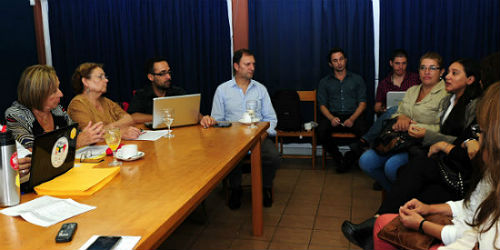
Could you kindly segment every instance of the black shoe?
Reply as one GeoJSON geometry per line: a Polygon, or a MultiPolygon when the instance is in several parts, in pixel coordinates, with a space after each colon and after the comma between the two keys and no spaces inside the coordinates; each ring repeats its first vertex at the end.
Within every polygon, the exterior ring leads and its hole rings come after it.
{"type": "Polygon", "coordinates": [[[271,207],[273,202],[272,188],[263,188],[263,206],[266,207],[271,207]]]}
{"type": "Polygon", "coordinates": [[[231,210],[235,210],[240,208],[241,206],[241,201],[242,191],[241,187],[239,188],[235,188],[230,190],[230,195],[228,203],[228,205],[231,210]]]}
{"type": "Polygon", "coordinates": [[[358,246],[363,248],[369,244],[370,244],[370,237],[372,236],[374,223],[377,218],[373,217],[359,224],[354,224],[349,221],[344,221],[341,227],[341,229],[345,237],[352,243],[358,246]]]}
{"type": "Polygon", "coordinates": [[[379,184],[376,180],[373,184],[372,189],[378,191],[382,191],[383,189],[383,188],[380,183],[379,184]]]}
{"type": "Polygon", "coordinates": [[[351,151],[346,152],[345,156],[344,157],[344,161],[346,165],[349,168],[353,168],[351,167],[356,166],[359,160],[360,154],[359,154],[356,152],[351,150],[351,151]]]}

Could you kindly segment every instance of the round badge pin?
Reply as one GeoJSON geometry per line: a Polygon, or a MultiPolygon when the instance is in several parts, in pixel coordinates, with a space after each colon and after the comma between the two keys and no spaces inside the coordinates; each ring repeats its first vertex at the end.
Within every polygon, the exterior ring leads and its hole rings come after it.
{"type": "Polygon", "coordinates": [[[67,138],[65,137],[60,137],[55,143],[52,150],[51,158],[51,162],[54,168],[58,168],[63,165],[65,161],[68,154],[69,148],[69,143],[67,138]]]}

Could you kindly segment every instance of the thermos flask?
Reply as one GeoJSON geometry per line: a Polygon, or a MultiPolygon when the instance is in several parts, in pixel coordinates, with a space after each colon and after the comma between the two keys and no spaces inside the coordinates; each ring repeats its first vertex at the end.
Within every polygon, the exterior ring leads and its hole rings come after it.
{"type": "Polygon", "coordinates": [[[0,151],[1,155],[0,176],[0,206],[4,207],[7,206],[11,206],[19,204],[20,200],[20,187],[18,167],[16,146],[11,131],[7,130],[6,131],[4,127],[0,132],[0,151]]]}

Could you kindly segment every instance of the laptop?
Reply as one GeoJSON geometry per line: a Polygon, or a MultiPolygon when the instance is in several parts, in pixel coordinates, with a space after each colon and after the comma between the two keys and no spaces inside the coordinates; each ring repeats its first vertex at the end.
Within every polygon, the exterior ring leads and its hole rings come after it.
{"type": "Polygon", "coordinates": [[[32,159],[30,173],[30,177],[25,192],[29,192],[33,190],[34,187],[42,183],[50,180],[68,171],[74,166],[75,152],[76,151],[77,129],[78,124],[74,124],[36,137],[35,138],[32,154],[32,159]]]}
{"type": "Polygon", "coordinates": [[[171,127],[176,127],[197,124],[198,122],[200,106],[201,94],[197,94],[183,95],[164,97],[153,98],[153,119],[152,123],[148,123],[144,124],[149,128],[156,129],[163,129],[167,127],[163,119],[162,109],[169,108],[173,108],[175,113],[174,114],[174,120],[171,127]]]}
{"type": "Polygon", "coordinates": [[[388,91],[386,97],[386,107],[389,108],[394,106],[398,106],[399,104],[403,99],[406,92],[407,91],[388,91]]]}

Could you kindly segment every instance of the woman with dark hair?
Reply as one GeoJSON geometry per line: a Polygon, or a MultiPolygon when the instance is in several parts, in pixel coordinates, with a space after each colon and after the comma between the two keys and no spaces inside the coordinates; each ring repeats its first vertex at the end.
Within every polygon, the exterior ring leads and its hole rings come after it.
{"type": "MultiPolygon", "coordinates": [[[[439,105],[443,111],[440,117],[440,133],[421,128],[415,129],[410,126],[409,134],[422,139],[425,146],[434,143],[430,148],[428,155],[424,155],[413,158],[407,165],[400,168],[397,179],[393,184],[393,188],[387,193],[376,215],[390,213],[398,213],[399,207],[412,198],[417,198],[427,203],[440,203],[445,201],[462,199],[468,189],[473,170],[470,159],[474,157],[478,149],[478,143],[471,132],[471,128],[474,123],[476,107],[482,92],[479,82],[480,76],[479,64],[475,61],[470,59],[460,59],[451,63],[445,78],[446,80],[445,88],[451,95],[443,99],[439,105]],[[442,159],[451,164],[460,172],[464,181],[463,186],[458,189],[453,188],[443,181],[438,164],[438,160],[430,156],[439,153],[442,159]]],[[[351,242],[363,244],[364,240],[371,235],[373,225],[376,216],[360,224],[354,224],[346,220],[342,226],[343,233],[351,242]]]]}
{"type": "MultiPolygon", "coordinates": [[[[442,58],[437,52],[427,52],[420,58],[419,75],[422,84],[414,86],[408,89],[396,112],[392,117],[397,119],[393,126],[394,131],[408,132],[411,129],[425,129],[429,131],[438,131],[441,111],[439,104],[443,98],[448,95],[445,89],[445,84],[442,78],[444,72],[444,68],[442,64],[442,58]]],[[[396,180],[398,169],[408,163],[408,151],[400,152],[389,155],[382,155],[378,153],[373,149],[369,149],[363,153],[359,159],[359,166],[364,172],[374,179],[387,191],[391,189],[392,183],[396,180]]]]}
{"type": "Polygon", "coordinates": [[[68,107],[68,113],[72,119],[82,127],[90,121],[94,122],[103,122],[105,129],[113,127],[119,127],[123,139],[136,139],[140,134],[140,130],[132,126],[135,123],[131,116],[122,109],[118,104],[102,95],[107,92],[108,79],[102,68],[102,64],[92,63],[83,63],[77,67],[73,75],[72,80],[74,90],[78,95],[73,98],[68,107]]]}
{"type": "MultiPolygon", "coordinates": [[[[443,238],[443,242],[446,246],[438,249],[472,249],[478,241],[480,249],[499,249],[500,245],[498,234],[500,218],[500,100],[500,82],[496,82],[488,88],[478,106],[477,119],[480,129],[479,135],[480,149],[478,154],[479,170],[473,181],[473,185],[477,187],[464,200],[456,201],[450,201],[444,204],[428,205],[416,199],[407,202],[399,211],[401,221],[405,227],[420,231],[439,239],[443,238]],[[431,214],[441,214],[453,217],[453,225],[442,225],[424,220],[422,216],[431,214]],[[454,236],[446,240],[455,243],[446,242],[444,237],[454,236]]],[[[374,242],[375,249],[391,249],[391,245],[377,238],[374,242]]],[[[381,228],[382,224],[377,220],[376,228],[381,228]]],[[[381,223],[389,218],[381,219],[381,223]]]]}

